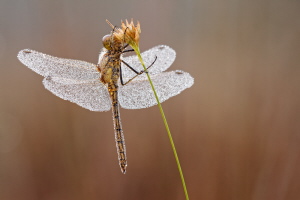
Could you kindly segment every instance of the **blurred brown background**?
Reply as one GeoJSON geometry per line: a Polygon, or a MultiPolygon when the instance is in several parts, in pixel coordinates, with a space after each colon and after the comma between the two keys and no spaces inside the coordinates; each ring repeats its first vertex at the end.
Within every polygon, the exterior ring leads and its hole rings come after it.
{"type": "Polygon", "coordinates": [[[139,110],[121,110],[129,163],[127,175],[123,175],[119,169],[113,133],[112,112],[91,112],[53,95],[42,86],[42,78],[21,64],[16,57],[19,50],[29,48],[59,57],[78,59],[96,63],[101,46],[101,38],[111,30],[104,20],[108,19],[114,24],[119,25],[121,19],[139,19],[142,27],[141,49],[145,50],[159,44],[169,45],[177,51],[177,59],[170,70],[180,69],[189,72],[195,79],[194,86],[163,104],[180,158],[191,200],[300,200],[300,53],[300,2],[296,0],[250,1],[193,0],[145,1],[132,0],[124,1],[74,1],[0,0],[0,60],[0,200],[92,200],[105,199],[116,200],[185,199],[172,151],[157,107],[139,110]]]}

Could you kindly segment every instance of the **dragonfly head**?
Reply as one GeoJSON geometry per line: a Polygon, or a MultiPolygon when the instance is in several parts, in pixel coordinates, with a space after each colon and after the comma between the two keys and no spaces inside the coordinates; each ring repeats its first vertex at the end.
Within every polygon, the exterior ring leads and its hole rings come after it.
{"type": "Polygon", "coordinates": [[[107,50],[111,50],[111,34],[107,34],[109,35],[105,35],[102,40],[103,45],[107,50]]]}
{"type": "Polygon", "coordinates": [[[110,51],[112,50],[115,51],[122,51],[123,45],[122,41],[121,41],[113,34],[108,34],[103,37],[102,41],[104,48],[110,51]]]}

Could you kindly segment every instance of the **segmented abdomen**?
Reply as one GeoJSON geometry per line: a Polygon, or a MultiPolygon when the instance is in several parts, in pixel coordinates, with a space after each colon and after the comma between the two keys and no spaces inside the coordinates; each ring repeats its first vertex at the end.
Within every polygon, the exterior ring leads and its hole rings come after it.
{"type": "Polygon", "coordinates": [[[118,155],[119,163],[122,173],[126,174],[127,161],[126,154],[126,150],[124,137],[123,133],[122,128],[120,117],[119,107],[118,100],[118,89],[117,85],[111,84],[110,85],[109,83],[108,88],[110,94],[112,105],[112,109],[114,125],[115,134],[115,138],[117,150],[118,155]]]}

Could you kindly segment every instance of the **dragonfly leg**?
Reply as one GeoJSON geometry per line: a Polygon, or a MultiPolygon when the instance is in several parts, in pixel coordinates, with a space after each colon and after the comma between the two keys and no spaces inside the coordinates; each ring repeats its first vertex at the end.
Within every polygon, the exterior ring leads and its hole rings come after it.
{"type": "Polygon", "coordinates": [[[126,45],[123,46],[123,50],[122,53],[124,53],[134,51],[133,49],[128,50],[124,50],[130,45],[128,44],[126,44],[125,39],[126,32],[128,28],[127,26],[124,32],[123,43],[124,44],[126,45]]]}
{"type": "Polygon", "coordinates": [[[137,74],[125,83],[123,82],[122,73],[122,67],[120,67],[120,77],[121,83],[123,86],[127,84],[133,80],[135,78],[140,75],[144,73],[148,73],[147,69],[148,70],[151,66],[152,67],[155,62],[156,62],[157,58],[157,56],[155,56],[155,60],[151,63],[152,64],[145,69],[147,70],[143,70],[139,72],[138,72],[132,68],[129,64],[122,60],[121,61],[134,72],[137,74]]]}
{"type": "Polygon", "coordinates": [[[139,74],[139,72],[138,72],[134,69],[127,63],[123,60],[120,61],[123,63],[130,69],[137,74],[139,74]]]}
{"type": "Polygon", "coordinates": [[[117,30],[117,28],[116,24],[113,28],[112,32],[116,31],[115,30],[116,28],[117,30]]]}
{"type": "Polygon", "coordinates": [[[128,49],[130,50],[124,50],[116,54],[117,55],[121,55],[121,54],[134,51],[133,49],[128,49]]]}
{"type": "MultiPolygon", "coordinates": [[[[127,26],[124,32],[123,43],[124,45],[125,42],[125,38],[126,32],[128,28],[127,26]]],[[[123,49],[125,49],[128,45],[128,44],[124,46],[127,46],[123,49]]]]}
{"type": "Polygon", "coordinates": [[[112,45],[114,41],[113,38],[113,36],[114,32],[117,27],[118,26],[114,26],[112,33],[111,31],[110,42],[110,49],[113,49],[112,45]]]}
{"type": "Polygon", "coordinates": [[[132,49],[128,49],[130,50],[125,50],[121,52],[123,53],[135,51],[132,49]]]}
{"type": "MultiPolygon", "coordinates": [[[[123,46],[123,49],[126,49],[129,45],[130,44],[126,44],[123,46]]],[[[123,42],[125,43],[125,41],[123,42]]]]}

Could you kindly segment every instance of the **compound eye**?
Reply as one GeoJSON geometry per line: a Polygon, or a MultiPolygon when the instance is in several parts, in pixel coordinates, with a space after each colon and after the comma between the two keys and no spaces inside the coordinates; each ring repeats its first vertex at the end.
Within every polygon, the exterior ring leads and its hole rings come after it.
{"type": "Polygon", "coordinates": [[[111,35],[109,34],[110,35],[105,35],[102,40],[103,46],[108,50],[112,49],[111,48],[110,42],[111,40],[111,35]]]}

